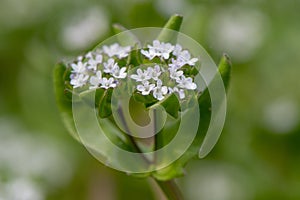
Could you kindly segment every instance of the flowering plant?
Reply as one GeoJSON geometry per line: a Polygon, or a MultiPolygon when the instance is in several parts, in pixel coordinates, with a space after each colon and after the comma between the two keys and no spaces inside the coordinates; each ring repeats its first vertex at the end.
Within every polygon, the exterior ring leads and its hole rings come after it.
{"type": "MultiPolygon", "coordinates": [[[[71,61],[58,64],[54,73],[57,100],[65,123],[68,129],[76,139],[86,146],[89,151],[98,159],[107,165],[128,173],[141,177],[151,176],[156,180],[170,199],[183,199],[171,179],[183,175],[183,167],[189,160],[197,155],[200,146],[200,157],[204,157],[209,152],[216,142],[223,124],[223,115],[217,114],[224,112],[225,89],[228,85],[230,70],[230,63],[228,58],[225,54],[209,80],[200,76],[206,72],[201,69],[213,69],[206,63],[211,63],[210,58],[202,48],[194,53],[183,44],[189,43],[191,39],[180,40],[183,36],[178,32],[183,18],[178,15],[173,15],[163,29],[159,29],[159,33],[156,38],[142,42],[140,36],[139,31],[128,31],[119,25],[114,26],[117,33],[116,37],[117,41],[105,43],[71,61]],[[211,120],[215,125],[216,129],[211,128],[211,120]],[[207,130],[207,136],[202,135],[207,130]]],[[[152,32],[148,28],[146,32],[152,32]]]]}

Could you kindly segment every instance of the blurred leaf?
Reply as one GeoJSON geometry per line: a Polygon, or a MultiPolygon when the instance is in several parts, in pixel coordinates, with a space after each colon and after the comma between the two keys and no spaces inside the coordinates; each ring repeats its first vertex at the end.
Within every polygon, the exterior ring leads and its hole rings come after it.
{"type": "Polygon", "coordinates": [[[183,17],[180,15],[176,14],[170,17],[170,18],[163,28],[163,29],[157,38],[159,41],[164,42],[176,42],[177,38],[177,33],[180,29],[182,23],[183,17]]]}
{"type": "Polygon", "coordinates": [[[66,127],[69,132],[75,139],[79,141],[79,137],[78,137],[73,119],[72,108],[72,102],[66,94],[65,83],[65,76],[66,70],[67,68],[65,64],[61,63],[60,63],[58,64],[57,64],[54,70],[54,82],[56,97],[57,104],[59,108],[61,115],[63,121],[66,127]]]}

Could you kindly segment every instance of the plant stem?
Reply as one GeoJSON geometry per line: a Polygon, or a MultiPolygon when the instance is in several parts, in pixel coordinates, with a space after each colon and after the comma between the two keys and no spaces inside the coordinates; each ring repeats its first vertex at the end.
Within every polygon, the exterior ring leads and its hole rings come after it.
{"type": "Polygon", "coordinates": [[[169,200],[184,200],[183,196],[179,188],[174,180],[165,181],[161,181],[154,179],[161,189],[167,198],[169,200]]]}

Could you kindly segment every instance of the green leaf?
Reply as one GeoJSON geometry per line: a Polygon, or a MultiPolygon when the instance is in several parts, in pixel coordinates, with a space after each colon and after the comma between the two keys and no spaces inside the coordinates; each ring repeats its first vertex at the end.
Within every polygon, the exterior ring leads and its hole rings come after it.
{"type": "Polygon", "coordinates": [[[72,101],[70,101],[70,95],[71,93],[65,89],[65,81],[67,81],[63,78],[66,78],[65,74],[67,69],[66,65],[62,63],[60,63],[55,66],[54,73],[54,83],[56,98],[57,104],[63,121],[68,131],[75,139],[79,141],[79,137],[78,137],[73,119],[72,108],[72,101]]]}
{"type": "Polygon", "coordinates": [[[231,65],[231,61],[228,55],[227,54],[223,54],[223,55],[219,63],[218,69],[221,75],[226,91],[228,90],[230,80],[232,64],[231,65]]]}
{"type": "Polygon", "coordinates": [[[169,20],[167,22],[163,28],[163,29],[157,38],[159,41],[164,42],[176,42],[178,33],[177,33],[180,29],[182,23],[183,17],[180,15],[176,14],[172,16],[171,16],[169,20]]]}
{"type": "Polygon", "coordinates": [[[158,101],[157,103],[150,107],[152,108],[158,105],[158,104],[164,107],[165,111],[171,116],[174,118],[178,118],[178,112],[180,108],[180,105],[178,99],[175,94],[172,94],[170,95],[162,101],[158,101]]]}

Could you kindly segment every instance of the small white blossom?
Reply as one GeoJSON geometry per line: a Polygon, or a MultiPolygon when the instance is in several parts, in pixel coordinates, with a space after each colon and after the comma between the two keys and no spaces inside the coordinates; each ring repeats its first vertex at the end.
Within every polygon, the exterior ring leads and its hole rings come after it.
{"type": "Polygon", "coordinates": [[[80,63],[79,61],[76,65],[75,63],[71,64],[73,74],[74,73],[78,73],[76,74],[81,73],[85,73],[86,69],[87,63],[84,63],[80,61],[80,63]]]}
{"type": "Polygon", "coordinates": [[[170,68],[177,69],[181,68],[184,64],[185,66],[185,62],[183,62],[180,60],[179,60],[172,58],[171,61],[172,62],[168,64],[170,68]]]}
{"type": "Polygon", "coordinates": [[[190,90],[193,90],[197,88],[197,85],[194,83],[192,78],[190,77],[186,78],[183,74],[178,81],[177,79],[176,82],[178,83],[178,87],[183,88],[190,90]]]}
{"type": "Polygon", "coordinates": [[[178,72],[176,68],[169,67],[171,68],[169,68],[170,78],[175,80],[179,80],[182,75],[183,75],[183,71],[179,70],[178,69],[178,72]]]}
{"type": "Polygon", "coordinates": [[[150,75],[153,80],[158,80],[160,75],[161,75],[162,72],[160,67],[159,65],[155,65],[154,68],[150,67],[148,67],[147,71],[148,71],[150,75]]]}
{"type": "Polygon", "coordinates": [[[149,59],[151,60],[157,55],[154,51],[150,51],[149,49],[149,51],[143,50],[141,50],[141,53],[149,59]]]}
{"type": "Polygon", "coordinates": [[[183,51],[178,54],[176,62],[181,64],[181,66],[182,66],[186,64],[191,65],[189,66],[194,66],[195,64],[198,60],[198,58],[191,58],[191,54],[186,50],[183,51]]]}
{"type": "Polygon", "coordinates": [[[126,71],[126,67],[122,67],[120,70],[119,66],[115,66],[117,67],[113,68],[112,73],[112,75],[116,78],[122,79],[126,77],[127,75],[126,71]]]}
{"type": "Polygon", "coordinates": [[[101,83],[102,79],[102,73],[101,71],[97,71],[96,76],[92,76],[90,79],[90,81],[91,87],[90,85],[89,89],[93,89],[98,88],[101,83]]]}
{"type": "Polygon", "coordinates": [[[100,87],[105,89],[112,88],[116,87],[117,85],[117,84],[114,79],[115,78],[110,77],[108,80],[105,76],[104,79],[103,77],[101,81],[101,85],[100,87]]]}
{"type": "Polygon", "coordinates": [[[94,57],[93,56],[92,52],[88,52],[85,56],[85,57],[90,59],[94,57]]]}
{"type": "Polygon", "coordinates": [[[137,85],[137,90],[141,92],[143,94],[141,95],[146,95],[150,94],[150,92],[154,89],[155,85],[156,84],[150,84],[149,81],[144,81],[142,85],[137,85]]]}
{"type": "Polygon", "coordinates": [[[148,70],[144,70],[144,71],[140,69],[137,69],[137,74],[133,74],[132,73],[131,78],[137,81],[138,82],[143,82],[151,79],[151,75],[148,70]]]}
{"type": "Polygon", "coordinates": [[[183,89],[179,89],[176,87],[173,88],[169,87],[169,92],[170,94],[174,93],[178,93],[179,94],[179,98],[182,99],[186,98],[185,97],[185,93],[183,89]]]}
{"type": "Polygon", "coordinates": [[[88,64],[87,68],[91,70],[95,70],[93,71],[97,70],[97,65],[102,63],[103,57],[102,55],[96,55],[96,56],[95,58],[91,58],[88,60],[88,64]]]}
{"type": "Polygon", "coordinates": [[[153,90],[153,94],[154,98],[158,99],[159,100],[165,99],[163,98],[165,97],[164,94],[165,96],[168,92],[168,90],[167,86],[163,86],[162,83],[163,82],[159,79],[158,78],[156,86],[153,90]]]}
{"type": "Polygon", "coordinates": [[[157,40],[155,40],[154,39],[152,47],[151,45],[147,45],[147,46],[149,50],[148,51],[142,50],[141,53],[151,60],[156,56],[161,57],[165,59],[168,59],[170,55],[171,52],[173,51],[174,47],[172,44],[168,43],[161,43],[157,40]]]}
{"type": "Polygon", "coordinates": [[[82,61],[83,60],[83,56],[78,56],[77,59],[77,61],[82,61]]]}
{"type": "Polygon", "coordinates": [[[176,44],[172,53],[173,55],[177,56],[181,53],[182,49],[182,46],[178,44],[176,44]]]}
{"type": "Polygon", "coordinates": [[[113,44],[109,46],[103,46],[103,52],[109,56],[109,57],[116,56],[120,59],[123,58],[127,57],[129,54],[131,50],[131,48],[132,47],[128,46],[123,47],[121,46],[117,43],[116,43],[114,44],[113,44]]]}
{"type": "Polygon", "coordinates": [[[112,73],[114,69],[114,68],[118,67],[118,63],[116,63],[114,59],[110,58],[107,62],[104,62],[104,70],[102,70],[106,73],[112,73]]]}
{"type": "Polygon", "coordinates": [[[84,86],[86,84],[89,77],[88,75],[82,74],[71,74],[70,79],[71,77],[70,84],[73,85],[73,88],[76,88],[84,86]]]}

